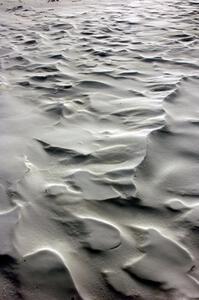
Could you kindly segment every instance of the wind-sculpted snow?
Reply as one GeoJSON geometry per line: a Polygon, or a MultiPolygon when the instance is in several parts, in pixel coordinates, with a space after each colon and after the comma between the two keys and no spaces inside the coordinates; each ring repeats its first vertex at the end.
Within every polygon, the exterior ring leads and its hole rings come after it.
{"type": "Polygon", "coordinates": [[[0,300],[184,300],[199,299],[199,241],[198,237],[199,221],[199,186],[198,182],[199,172],[199,63],[198,59],[199,47],[198,13],[199,3],[195,1],[118,0],[97,2],[93,0],[48,2],[25,0],[19,3],[15,1],[1,2],[0,39],[0,246],[0,300]]]}

